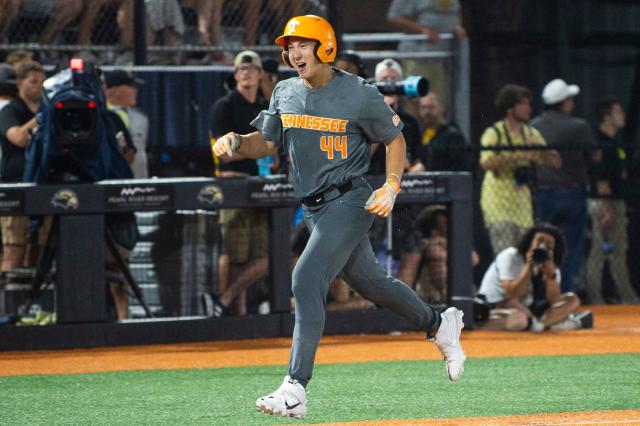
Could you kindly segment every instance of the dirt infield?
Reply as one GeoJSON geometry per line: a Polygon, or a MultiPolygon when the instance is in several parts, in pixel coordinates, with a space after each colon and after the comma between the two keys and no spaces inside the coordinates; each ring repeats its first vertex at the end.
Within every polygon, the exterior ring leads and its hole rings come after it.
{"type": "MultiPolygon", "coordinates": [[[[63,374],[135,370],[207,368],[259,365],[288,365],[290,338],[280,338],[169,345],[159,345],[50,351],[10,352],[0,353],[0,376],[44,374],[63,374]]],[[[470,358],[513,356],[564,355],[627,353],[640,353],[640,306],[608,306],[594,308],[595,329],[551,333],[463,332],[463,344],[470,358]]],[[[440,355],[433,345],[425,343],[423,333],[403,333],[395,335],[324,336],[317,355],[317,363],[325,364],[376,361],[441,359],[440,355]]],[[[382,425],[387,426],[410,425],[521,425],[640,424],[640,410],[606,411],[446,419],[429,419],[343,423],[347,425],[382,425]]]]}
{"type": "Polygon", "coordinates": [[[623,425],[640,424],[640,410],[620,410],[616,411],[599,411],[564,413],[557,413],[530,415],[487,417],[436,419],[423,419],[390,421],[331,423],[324,425],[367,426],[379,425],[390,426],[405,426],[414,425],[427,426],[431,425],[444,426],[458,426],[462,425],[477,426],[490,425],[494,426],[511,425],[543,425],[547,426],[560,425],[623,425]]]}
{"type": "MultiPolygon", "coordinates": [[[[64,374],[112,371],[164,369],[213,368],[256,365],[288,365],[290,338],[248,340],[166,345],[133,346],[129,347],[0,353],[0,376],[43,374],[64,374]]],[[[597,354],[640,352],[640,306],[610,306],[593,308],[595,319],[595,329],[552,333],[463,332],[463,341],[465,349],[471,358],[510,356],[597,354]]],[[[440,359],[440,355],[434,345],[424,343],[424,335],[419,333],[405,333],[397,335],[325,336],[317,353],[317,363],[325,364],[376,361],[440,359]]]]}

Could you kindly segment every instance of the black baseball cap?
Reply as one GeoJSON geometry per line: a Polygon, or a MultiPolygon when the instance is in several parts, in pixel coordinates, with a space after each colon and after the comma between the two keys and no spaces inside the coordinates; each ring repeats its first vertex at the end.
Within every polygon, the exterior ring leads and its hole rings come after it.
{"type": "Polygon", "coordinates": [[[122,85],[136,86],[144,83],[144,80],[137,78],[130,72],[123,70],[114,70],[109,72],[105,72],[103,77],[106,87],[109,88],[117,86],[122,85]]]}

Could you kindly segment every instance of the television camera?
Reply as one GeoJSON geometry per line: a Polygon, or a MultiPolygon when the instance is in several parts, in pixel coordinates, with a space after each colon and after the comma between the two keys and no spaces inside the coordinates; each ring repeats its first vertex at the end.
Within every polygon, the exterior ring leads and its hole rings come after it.
{"type": "Polygon", "coordinates": [[[85,63],[80,59],[72,59],[69,68],[63,70],[44,81],[43,93],[37,115],[38,127],[25,153],[26,166],[23,181],[47,182],[89,182],[107,179],[133,178],[131,169],[120,151],[113,120],[106,106],[106,100],[101,86],[100,71],[91,64],[85,63]]]}

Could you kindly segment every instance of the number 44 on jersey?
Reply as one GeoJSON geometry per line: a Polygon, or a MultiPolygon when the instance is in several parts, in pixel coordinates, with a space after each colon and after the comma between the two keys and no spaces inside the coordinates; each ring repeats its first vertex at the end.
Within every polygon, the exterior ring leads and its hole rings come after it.
{"type": "Polygon", "coordinates": [[[348,154],[347,149],[347,135],[339,136],[335,136],[322,136],[320,139],[320,149],[327,153],[327,158],[331,160],[339,153],[341,159],[346,159],[348,154]]]}

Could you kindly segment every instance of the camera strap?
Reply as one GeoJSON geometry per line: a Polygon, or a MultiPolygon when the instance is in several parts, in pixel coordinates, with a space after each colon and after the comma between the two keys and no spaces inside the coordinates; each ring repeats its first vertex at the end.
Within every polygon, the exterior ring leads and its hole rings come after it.
{"type": "MultiPolygon", "coordinates": [[[[505,122],[503,121],[502,123],[504,131],[508,146],[513,147],[514,145],[511,138],[510,133],[507,126],[505,122]]],[[[526,141],[526,135],[525,128],[528,126],[524,123],[520,131],[521,134],[523,139],[523,142],[526,141]]]]}

